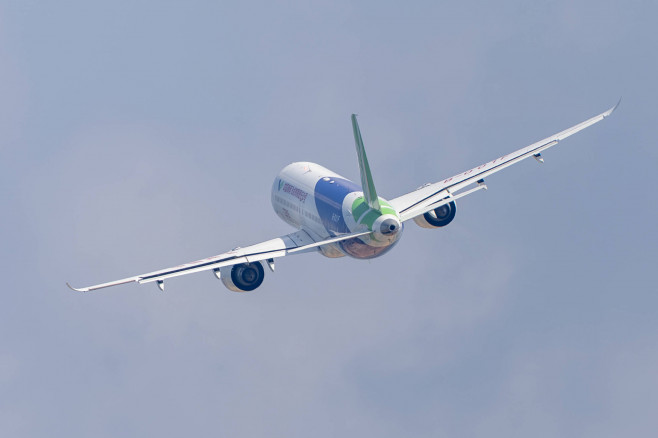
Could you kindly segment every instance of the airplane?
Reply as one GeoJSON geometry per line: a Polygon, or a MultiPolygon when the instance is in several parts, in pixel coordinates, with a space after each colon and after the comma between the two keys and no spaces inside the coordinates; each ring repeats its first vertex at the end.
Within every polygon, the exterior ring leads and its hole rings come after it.
{"type": "Polygon", "coordinates": [[[426,184],[413,191],[388,201],[378,196],[366,154],[356,115],[352,114],[351,119],[361,178],[361,186],[318,164],[310,162],[295,162],[283,168],[275,178],[271,191],[271,201],[275,212],[283,221],[296,228],[296,232],[243,248],[239,247],[222,254],[169,268],[118,280],[82,288],[74,288],[67,283],[68,287],[81,293],[133,282],[141,284],[153,282],[164,292],[164,281],[174,277],[209,270],[231,291],[240,292],[253,291],[262,284],[266,267],[274,273],[275,259],[289,255],[312,252],[317,252],[329,258],[348,256],[358,259],[369,259],[380,256],[391,250],[401,238],[405,222],[411,220],[422,228],[440,228],[449,224],[455,217],[457,199],[487,188],[483,179],[529,157],[543,163],[542,152],[556,145],[562,140],[609,117],[620,103],[621,99],[616,105],[600,114],[535,143],[438,182],[426,184]]]}

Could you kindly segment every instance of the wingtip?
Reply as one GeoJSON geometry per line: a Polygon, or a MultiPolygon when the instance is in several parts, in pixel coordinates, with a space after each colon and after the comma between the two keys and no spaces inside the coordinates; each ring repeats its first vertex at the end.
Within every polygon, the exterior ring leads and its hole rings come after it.
{"type": "Polygon", "coordinates": [[[84,288],[76,288],[72,287],[68,282],[66,284],[71,290],[79,292],[88,292],[88,289],[84,288]]]}
{"type": "Polygon", "coordinates": [[[613,113],[617,108],[620,104],[622,99],[620,96],[620,98],[616,104],[614,106],[604,113],[604,117],[607,117],[613,113]]]}

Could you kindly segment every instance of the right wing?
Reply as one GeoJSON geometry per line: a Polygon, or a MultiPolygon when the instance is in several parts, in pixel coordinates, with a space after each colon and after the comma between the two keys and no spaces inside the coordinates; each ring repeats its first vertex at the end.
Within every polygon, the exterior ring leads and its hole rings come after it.
{"type": "Polygon", "coordinates": [[[399,213],[402,221],[408,220],[481,189],[486,189],[484,178],[524,159],[533,156],[543,162],[540,153],[545,150],[555,145],[560,141],[586,128],[599,122],[610,115],[618,107],[619,101],[614,107],[589,119],[535,143],[472,169],[439,182],[425,185],[414,191],[388,201],[399,213]],[[467,187],[477,183],[477,186],[466,191],[459,192],[467,187]]]}
{"type": "Polygon", "coordinates": [[[313,240],[304,230],[300,231],[254,245],[242,248],[237,248],[219,255],[169,268],[118,280],[82,288],[74,288],[67,283],[68,287],[76,291],[85,292],[133,282],[141,283],[157,282],[159,287],[163,288],[163,281],[169,278],[204,271],[213,270],[242,263],[251,263],[263,260],[271,260],[291,254],[304,252],[320,246],[369,234],[371,231],[361,231],[342,235],[317,241],[313,240]]]}

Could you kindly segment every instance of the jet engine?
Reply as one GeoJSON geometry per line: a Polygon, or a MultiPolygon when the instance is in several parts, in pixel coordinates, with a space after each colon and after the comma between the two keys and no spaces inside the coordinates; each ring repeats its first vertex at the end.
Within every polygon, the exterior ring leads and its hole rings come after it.
{"type": "Polygon", "coordinates": [[[230,290],[237,292],[244,292],[253,291],[261,285],[264,279],[264,270],[261,262],[255,262],[253,263],[244,263],[220,268],[220,278],[224,285],[230,290]]]}
{"type": "Polygon", "coordinates": [[[372,229],[375,237],[377,241],[382,242],[392,243],[400,237],[398,234],[402,229],[402,225],[400,221],[396,216],[389,214],[385,214],[378,217],[373,224],[372,229]]]}
{"type": "Polygon", "coordinates": [[[420,226],[424,228],[436,228],[446,226],[454,219],[456,212],[456,205],[454,200],[450,202],[440,206],[435,209],[414,218],[414,221],[420,226]]]}

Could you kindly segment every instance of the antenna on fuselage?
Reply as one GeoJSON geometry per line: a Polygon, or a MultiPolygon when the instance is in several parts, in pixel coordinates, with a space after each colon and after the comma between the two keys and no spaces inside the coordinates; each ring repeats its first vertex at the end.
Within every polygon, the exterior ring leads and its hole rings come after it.
{"type": "Polygon", "coordinates": [[[351,117],[355,142],[359,164],[362,188],[364,194],[365,200],[369,207],[380,212],[381,208],[368,162],[356,116],[356,114],[352,114],[351,117]]]}

